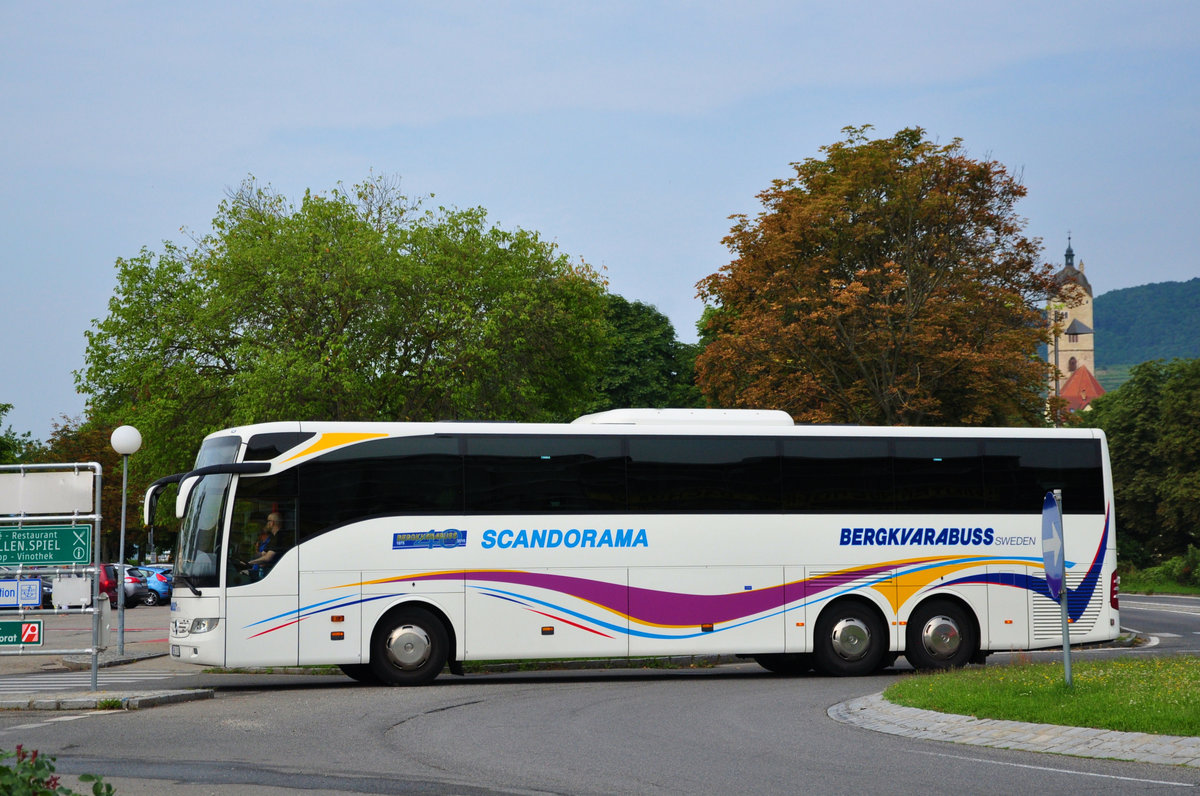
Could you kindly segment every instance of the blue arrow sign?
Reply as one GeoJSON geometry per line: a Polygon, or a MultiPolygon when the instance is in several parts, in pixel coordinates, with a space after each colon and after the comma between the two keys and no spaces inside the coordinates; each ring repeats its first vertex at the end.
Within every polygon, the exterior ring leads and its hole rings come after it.
{"type": "Polygon", "coordinates": [[[1046,582],[1053,600],[1058,601],[1062,591],[1065,574],[1065,563],[1062,516],[1060,507],[1052,492],[1047,492],[1044,499],[1042,517],[1042,545],[1046,582]]]}

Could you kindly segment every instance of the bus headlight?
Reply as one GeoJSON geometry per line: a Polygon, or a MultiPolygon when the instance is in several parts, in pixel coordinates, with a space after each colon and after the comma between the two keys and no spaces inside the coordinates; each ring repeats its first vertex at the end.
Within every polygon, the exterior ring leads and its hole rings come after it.
{"type": "Polygon", "coordinates": [[[212,617],[212,618],[193,618],[189,630],[189,634],[199,634],[209,632],[217,628],[219,622],[219,618],[212,617]]]}

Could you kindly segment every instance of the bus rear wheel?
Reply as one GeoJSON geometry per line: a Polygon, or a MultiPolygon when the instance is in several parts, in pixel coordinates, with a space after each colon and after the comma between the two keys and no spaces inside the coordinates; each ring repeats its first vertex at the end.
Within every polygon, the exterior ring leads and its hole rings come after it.
{"type": "Polygon", "coordinates": [[[377,627],[372,640],[370,668],[381,683],[388,685],[424,685],[435,679],[445,665],[448,657],[448,635],[442,622],[426,610],[418,608],[403,608],[385,617],[377,627]]]}
{"type": "Polygon", "coordinates": [[[886,628],[877,613],[865,605],[855,602],[844,602],[830,606],[822,611],[815,628],[813,661],[816,668],[824,674],[832,676],[860,676],[870,674],[878,670],[889,650],[886,628]]]}
{"type": "Polygon", "coordinates": [[[941,670],[961,667],[972,661],[978,652],[979,642],[974,624],[965,610],[955,603],[944,600],[934,600],[918,607],[910,617],[907,626],[905,656],[913,667],[919,670],[941,670]]]}

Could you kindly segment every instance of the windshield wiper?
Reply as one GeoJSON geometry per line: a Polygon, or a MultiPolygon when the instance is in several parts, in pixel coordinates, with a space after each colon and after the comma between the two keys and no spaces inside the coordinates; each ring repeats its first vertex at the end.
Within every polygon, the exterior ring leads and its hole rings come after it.
{"type": "Polygon", "coordinates": [[[186,575],[177,572],[174,579],[180,581],[189,588],[194,595],[198,597],[202,596],[202,594],[193,584],[186,575]]]}

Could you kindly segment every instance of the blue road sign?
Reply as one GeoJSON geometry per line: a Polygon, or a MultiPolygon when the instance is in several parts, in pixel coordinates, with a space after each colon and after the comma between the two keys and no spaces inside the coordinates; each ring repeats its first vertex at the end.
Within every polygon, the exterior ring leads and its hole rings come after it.
{"type": "Polygon", "coordinates": [[[1044,499],[1042,517],[1042,546],[1046,580],[1052,599],[1058,601],[1062,591],[1065,574],[1065,562],[1062,515],[1060,507],[1053,493],[1047,492],[1044,499]]]}
{"type": "Polygon", "coordinates": [[[6,578],[0,580],[0,607],[9,608],[36,608],[40,607],[42,599],[41,579],[37,578],[6,578]]]}

